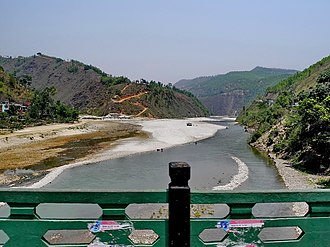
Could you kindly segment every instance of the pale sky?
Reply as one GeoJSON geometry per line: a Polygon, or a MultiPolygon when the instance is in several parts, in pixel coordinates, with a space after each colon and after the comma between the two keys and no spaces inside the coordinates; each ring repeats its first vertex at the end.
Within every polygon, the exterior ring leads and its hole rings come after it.
{"type": "Polygon", "coordinates": [[[151,0],[0,0],[1,11],[0,18],[1,31],[0,42],[0,56],[30,56],[38,52],[66,59],[72,59],[96,66],[109,74],[126,76],[133,80],[141,78],[169,83],[174,83],[181,79],[220,74],[235,70],[249,70],[257,66],[295,69],[302,70],[326,56],[330,55],[330,0],[151,0]]]}

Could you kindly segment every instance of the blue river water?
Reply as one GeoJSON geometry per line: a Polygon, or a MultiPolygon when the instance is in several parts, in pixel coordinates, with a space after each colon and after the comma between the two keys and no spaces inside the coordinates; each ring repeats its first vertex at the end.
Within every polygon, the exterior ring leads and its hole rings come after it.
{"type": "Polygon", "coordinates": [[[251,148],[247,143],[248,133],[246,133],[242,127],[230,121],[219,121],[211,123],[227,126],[227,129],[218,131],[213,137],[194,143],[190,143],[164,150],[163,152],[157,152],[155,146],[155,151],[90,164],[66,170],[50,184],[45,188],[72,189],[98,189],[121,190],[163,190],[167,188],[169,182],[168,169],[169,162],[178,161],[183,161],[188,163],[191,167],[191,179],[188,183],[193,190],[209,191],[216,186],[224,185],[230,182],[234,175],[238,174],[238,164],[230,157],[236,157],[246,164],[249,170],[248,177],[236,190],[263,190],[284,189],[285,187],[283,182],[279,176],[275,167],[259,153],[251,148]]]}

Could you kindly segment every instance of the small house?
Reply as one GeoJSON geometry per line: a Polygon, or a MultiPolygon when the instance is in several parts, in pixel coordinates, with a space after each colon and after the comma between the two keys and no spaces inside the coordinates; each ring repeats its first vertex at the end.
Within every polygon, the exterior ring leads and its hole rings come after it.
{"type": "Polygon", "coordinates": [[[1,112],[8,112],[9,110],[9,101],[3,101],[1,104],[1,112]]]}

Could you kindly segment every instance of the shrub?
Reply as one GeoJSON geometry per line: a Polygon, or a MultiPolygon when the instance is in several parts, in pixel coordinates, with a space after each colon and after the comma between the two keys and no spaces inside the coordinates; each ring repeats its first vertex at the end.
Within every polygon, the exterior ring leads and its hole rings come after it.
{"type": "Polygon", "coordinates": [[[257,141],[262,135],[263,134],[259,131],[255,131],[251,136],[249,142],[249,143],[253,143],[257,141]]]}

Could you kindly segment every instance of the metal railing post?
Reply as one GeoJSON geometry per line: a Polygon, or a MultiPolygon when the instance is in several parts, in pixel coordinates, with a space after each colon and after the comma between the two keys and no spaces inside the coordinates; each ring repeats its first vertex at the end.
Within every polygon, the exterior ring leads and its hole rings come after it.
{"type": "Polygon", "coordinates": [[[169,174],[171,181],[169,184],[168,194],[169,212],[168,230],[169,236],[169,240],[168,242],[170,247],[179,247],[190,246],[190,188],[188,184],[190,177],[190,167],[187,163],[183,162],[170,162],[169,165],[169,174]]]}

